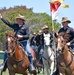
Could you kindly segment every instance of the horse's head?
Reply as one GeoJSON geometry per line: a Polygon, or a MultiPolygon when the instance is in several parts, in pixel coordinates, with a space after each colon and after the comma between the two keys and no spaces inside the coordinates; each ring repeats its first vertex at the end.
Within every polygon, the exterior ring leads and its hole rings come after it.
{"type": "Polygon", "coordinates": [[[50,45],[50,34],[44,34],[44,42],[46,46],[50,45]]]}
{"type": "Polygon", "coordinates": [[[6,49],[7,47],[6,51],[7,49],[7,53],[10,57],[11,56],[14,54],[15,50],[14,49],[16,45],[17,41],[16,43],[17,39],[15,37],[15,33],[11,33],[7,32],[5,33],[6,35],[6,49]]]}
{"type": "Polygon", "coordinates": [[[60,33],[57,38],[57,50],[59,53],[63,53],[64,52],[64,48],[67,44],[66,43],[67,40],[65,39],[66,37],[64,36],[68,35],[64,33],[60,33]]]}

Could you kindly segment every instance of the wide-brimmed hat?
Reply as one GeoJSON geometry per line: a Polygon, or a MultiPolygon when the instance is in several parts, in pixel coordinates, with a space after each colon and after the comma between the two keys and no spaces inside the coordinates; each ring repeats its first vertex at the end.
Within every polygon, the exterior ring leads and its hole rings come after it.
{"type": "Polygon", "coordinates": [[[42,34],[42,29],[41,31],[40,29],[38,34],[42,34]]]}
{"type": "Polygon", "coordinates": [[[20,14],[17,14],[19,15],[15,18],[18,19],[23,19],[21,20],[25,21],[24,16],[20,14]]]}
{"type": "Polygon", "coordinates": [[[36,32],[33,32],[33,35],[36,35],[36,32]]]}
{"type": "Polygon", "coordinates": [[[62,21],[62,23],[65,22],[71,23],[71,21],[66,17],[62,17],[61,23],[62,21]]]}
{"type": "Polygon", "coordinates": [[[46,25],[45,25],[41,28],[43,29],[47,29],[50,28],[46,25]]]}

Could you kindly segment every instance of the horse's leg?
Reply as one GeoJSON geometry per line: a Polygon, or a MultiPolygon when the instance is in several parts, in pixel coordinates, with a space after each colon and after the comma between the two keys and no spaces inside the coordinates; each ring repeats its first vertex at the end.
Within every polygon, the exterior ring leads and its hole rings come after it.
{"type": "Polygon", "coordinates": [[[52,75],[54,71],[54,58],[53,54],[50,58],[51,63],[50,66],[50,75],[52,75]]]}
{"type": "Polygon", "coordinates": [[[59,73],[59,75],[64,75],[66,74],[59,73]]]}
{"type": "Polygon", "coordinates": [[[27,71],[26,71],[22,74],[24,75],[28,75],[27,71]]]}
{"type": "Polygon", "coordinates": [[[50,75],[54,74],[53,73],[54,67],[54,62],[55,61],[51,62],[50,67],[50,75]]]}
{"type": "Polygon", "coordinates": [[[42,60],[43,58],[43,62],[47,75],[51,75],[49,73],[48,67],[48,64],[47,59],[46,61],[43,57],[42,60]]]}
{"type": "Polygon", "coordinates": [[[30,75],[32,74],[33,75],[37,75],[36,69],[35,71],[30,72],[30,75]]]}
{"type": "Polygon", "coordinates": [[[9,75],[15,75],[15,73],[9,72],[9,75]]]}
{"type": "Polygon", "coordinates": [[[43,70],[43,75],[44,73],[44,65],[42,66],[43,70]]]}
{"type": "Polygon", "coordinates": [[[2,75],[3,71],[4,70],[1,70],[1,74],[0,75],[2,75]]]}
{"type": "Polygon", "coordinates": [[[49,71],[48,66],[45,67],[47,75],[50,75],[49,71]]]}
{"type": "Polygon", "coordinates": [[[2,73],[2,70],[0,75],[2,75],[3,71],[2,73]]]}

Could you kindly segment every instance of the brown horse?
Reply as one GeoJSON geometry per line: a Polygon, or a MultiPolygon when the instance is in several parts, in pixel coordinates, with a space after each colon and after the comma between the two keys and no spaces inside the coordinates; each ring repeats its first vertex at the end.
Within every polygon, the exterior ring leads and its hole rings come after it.
{"type": "MultiPolygon", "coordinates": [[[[6,34],[6,38],[7,52],[6,50],[8,58],[7,60],[7,64],[9,72],[9,75],[15,75],[17,73],[25,75],[28,75],[27,70],[29,66],[30,63],[29,62],[28,56],[26,52],[24,50],[23,46],[20,45],[22,44],[20,44],[15,36],[16,35],[8,32],[6,34]]],[[[36,71],[31,73],[33,73],[33,75],[36,75],[36,71]]]]}
{"type": "Polygon", "coordinates": [[[74,75],[74,58],[72,52],[69,48],[67,44],[65,39],[68,37],[65,37],[69,35],[67,33],[63,33],[62,35],[61,33],[59,37],[58,35],[57,42],[57,50],[59,55],[58,58],[58,65],[59,75],[74,75]]]}

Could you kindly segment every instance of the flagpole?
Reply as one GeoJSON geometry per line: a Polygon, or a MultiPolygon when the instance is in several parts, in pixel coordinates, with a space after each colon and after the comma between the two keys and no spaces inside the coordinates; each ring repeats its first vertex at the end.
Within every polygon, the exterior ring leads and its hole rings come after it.
{"type": "MultiPolygon", "coordinates": [[[[53,40],[53,44],[54,48],[53,46],[55,55],[54,62],[54,68],[53,72],[56,71],[56,55],[55,44],[55,40],[53,40]]],[[[52,18],[52,12],[50,11],[51,12],[51,16],[52,24],[52,31],[54,28],[54,22],[52,18]]],[[[53,35],[53,39],[55,39],[54,33],[53,35]]],[[[50,0],[49,3],[52,1],[53,0],[50,0]]]]}
{"type": "MultiPolygon", "coordinates": [[[[50,0],[50,7],[51,11],[52,23],[52,29],[53,31],[55,27],[54,26],[54,20],[56,19],[57,15],[56,16],[59,6],[60,8],[61,2],[59,1],[55,1],[53,0],[53,3],[52,0],[50,0]]],[[[53,44],[55,56],[55,67],[54,71],[56,71],[57,65],[57,59],[56,56],[57,58],[56,49],[55,43],[56,41],[55,34],[53,32],[53,44]]]]}
{"type": "MultiPolygon", "coordinates": [[[[55,56],[54,60],[55,59],[54,63],[55,61],[54,70],[55,72],[56,70],[57,62],[56,64],[57,60],[56,62],[56,52],[55,41],[55,35],[53,33],[53,45],[55,56]]],[[[52,23],[52,30],[54,30],[54,21],[52,17],[53,15],[52,11],[51,13],[51,17],[52,23]]],[[[51,0],[50,1],[51,3],[51,0]]]]}
{"type": "MultiPolygon", "coordinates": [[[[56,71],[57,62],[56,64],[57,60],[56,62],[56,51],[55,40],[55,35],[53,33],[53,44],[55,56],[54,60],[55,58],[55,65],[54,70],[56,71]]],[[[54,20],[52,19],[52,30],[54,30],[54,20]]],[[[52,18],[52,13],[51,12],[51,16],[52,18]]]]}

